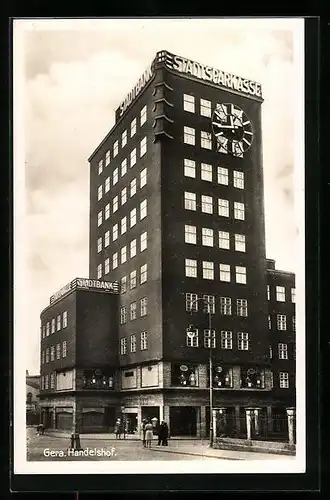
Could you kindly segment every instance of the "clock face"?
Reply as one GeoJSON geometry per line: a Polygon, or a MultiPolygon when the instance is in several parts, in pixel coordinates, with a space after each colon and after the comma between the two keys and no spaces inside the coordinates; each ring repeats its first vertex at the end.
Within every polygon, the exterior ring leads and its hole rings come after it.
{"type": "Polygon", "coordinates": [[[243,157],[243,155],[251,146],[253,139],[253,134],[252,123],[242,109],[235,105],[230,103],[226,103],[222,104],[218,104],[213,113],[212,120],[212,126],[213,132],[219,144],[218,151],[222,153],[228,153],[238,157],[243,157]]]}

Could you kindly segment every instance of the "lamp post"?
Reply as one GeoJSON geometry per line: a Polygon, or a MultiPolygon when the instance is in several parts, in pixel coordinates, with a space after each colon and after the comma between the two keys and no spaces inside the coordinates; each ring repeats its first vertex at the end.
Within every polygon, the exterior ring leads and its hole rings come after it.
{"type": "MultiPolygon", "coordinates": [[[[209,435],[210,443],[210,447],[213,447],[213,379],[213,371],[212,348],[212,339],[211,335],[212,323],[211,303],[207,298],[201,297],[193,300],[190,305],[190,314],[194,313],[193,312],[193,308],[194,304],[198,304],[199,301],[201,301],[205,304],[207,304],[208,324],[208,328],[210,333],[209,354],[209,400],[210,412],[209,419],[210,417],[209,429],[210,437],[209,435]]],[[[193,325],[189,325],[188,329],[188,333],[193,330],[193,325]]]]}

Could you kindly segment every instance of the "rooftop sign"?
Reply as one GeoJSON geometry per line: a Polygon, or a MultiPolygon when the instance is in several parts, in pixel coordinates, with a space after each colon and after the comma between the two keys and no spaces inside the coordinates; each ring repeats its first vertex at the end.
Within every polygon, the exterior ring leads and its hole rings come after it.
{"type": "Polygon", "coordinates": [[[119,291],[119,286],[118,282],[112,282],[102,281],[85,278],[76,278],[66,285],[53,295],[50,298],[50,304],[54,304],[53,303],[69,293],[74,290],[80,289],[97,290],[105,291],[117,294],[119,291]]]}

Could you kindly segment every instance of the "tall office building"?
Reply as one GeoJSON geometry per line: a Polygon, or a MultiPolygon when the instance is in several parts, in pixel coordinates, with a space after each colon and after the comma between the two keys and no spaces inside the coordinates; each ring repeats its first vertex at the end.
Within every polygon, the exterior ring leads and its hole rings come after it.
{"type": "Polygon", "coordinates": [[[119,328],[117,347],[122,407],[128,418],[136,423],[146,416],[168,420],[172,434],[206,435],[209,427],[210,412],[208,363],[211,346],[213,366],[213,407],[223,407],[239,428],[247,406],[263,407],[270,413],[272,385],[267,303],[261,109],[263,98],[260,84],[161,50],[117,110],[115,125],[89,158],[90,166],[90,278],[120,282],[119,311],[119,328]]]}

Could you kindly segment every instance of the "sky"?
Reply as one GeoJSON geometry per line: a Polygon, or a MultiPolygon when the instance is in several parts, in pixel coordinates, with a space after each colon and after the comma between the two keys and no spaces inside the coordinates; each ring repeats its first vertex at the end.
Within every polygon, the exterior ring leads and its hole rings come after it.
{"type": "Polygon", "coordinates": [[[51,295],[75,277],[88,277],[89,211],[89,169],[88,158],[114,124],[114,112],[159,50],[166,50],[234,74],[260,82],[263,90],[262,121],[267,257],[275,259],[277,268],[296,272],[296,243],[299,229],[295,212],[295,173],[303,168],[303,164],[296,161],[294,147],[296,124],[295,104],[298,90],[301,86],[301,76],[294,53],[293,20],[167,19],[106,20],[61,20],[15,21],[14,30],[14,86],[17,90],[16,119],[23,131],[13,145],[21,151],[21,159],[15,167],[24,190],[20,194],[24,208],[20,213],[19,223],[24,229],[24,243],[17,251],[25,271],[24,286],[26,286],[24,319],[27,341],[25,368],[31,373],[39,373],[39,346],[40,312],[48,303],[51,295]]]}

